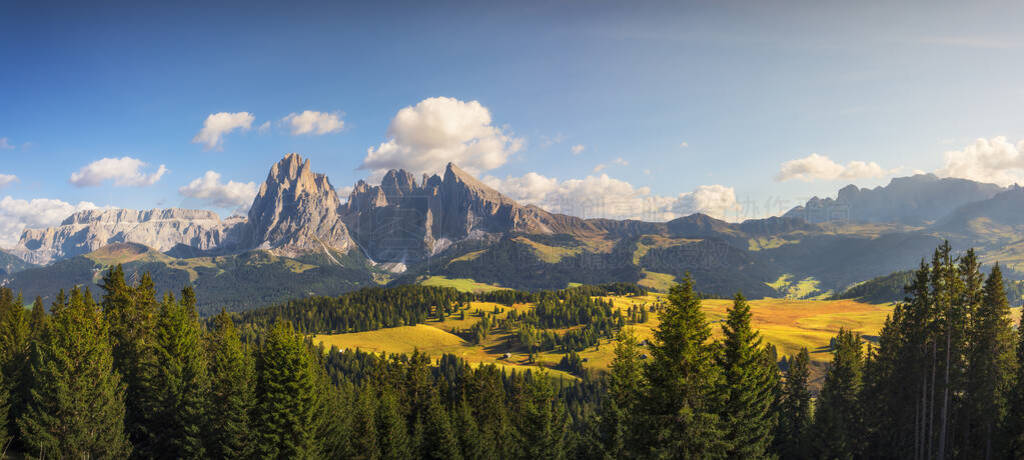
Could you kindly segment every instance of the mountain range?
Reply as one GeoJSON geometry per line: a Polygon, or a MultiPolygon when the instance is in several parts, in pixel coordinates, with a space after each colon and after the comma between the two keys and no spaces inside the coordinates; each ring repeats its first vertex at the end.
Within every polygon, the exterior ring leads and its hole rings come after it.
{"type": "Polygon", "coordinates": [[[470,278],[481,283],[520,289],[560,289],[572,283],[636,282],[651,289],[665,289],[688,272],[708,295],[728,295],[741,290],[749,297],[785,296],[802,297],[827,296],[859,282],[915,266],[921,257],[946,238],[959,247],[977,246],[984,262],[1002,261],[1009,277],[1022,277],[1015,267],[1024,257],[1024,189],[928,175],[895,178],[887,186],[868,189],[846,186],[833,198],[814,198],[779,217],[730,223],[697,213],[666,222],[577,218],[518,203],[450,163],[441,175],[417,177],[402,169],[387,171],[378,186],[359,181],[343,202],[326,176],[315,172],[298,154],[288,154],[271,168],[246,215],[222,219],[212,211],[177,209],[132,210],[107,209],[76,212],[56,227],[24,230],[17,246],[0,256],[5,284],[23,292],[27,298],[52,296],[55,287],[95,283],[110,264],[123,263],[128,274],[154,273],[165,291],[192,284],[203,301],[201,311],[242,310],[311,294],[335,295],[365,286],[420,282],[438,278],[470,278]]]}

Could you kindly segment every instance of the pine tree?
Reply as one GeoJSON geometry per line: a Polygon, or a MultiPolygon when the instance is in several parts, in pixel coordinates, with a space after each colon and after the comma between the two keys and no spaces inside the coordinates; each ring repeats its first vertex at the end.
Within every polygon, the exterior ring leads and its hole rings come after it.
{"type": "Polygon", "coordinates": [[[458,434],[461,454],[465,460],[485,460],[481,446],[480,432],[472,411],[471,407],[466,399],[462,399],[455,409],[453,417],[456,433],[458,434]]]}
{"type": "Polygon", "coordinates": [[[811,400],[812,396],[807,386],[809,378],[809,355],[806,348],[802,348],[796,356],[790,359],[783,388],[783,392],[779,406],[778,426],[775,438],[776,450],[780,458],[793,459],[808,458],[810,454],[808,446],[808,434],[811,423],[811,400]]]}
{"type": "Polygon", "coordinates": [[[301,336],[295,332],[290,323],[279,321],[270,328],[257,355],[256,366],[256,406],[255,411],[256,451],[259,456],[274,458],[313,458],[319,456],[315,436],[316,426],[314,416],[317,406],[316,383],[313,360],[301,336]]]}
{"type": "Polygon", "coordinates": [[[631,452],[637,452],[642,449],[637,441],[635,432],[636,418],[634,412],[643,388],[643,371],[640,348],[636,337],[631,330],[621,330],[617,336],[613,359],[609,367],[608,394],[603,400],[601,414],[598,423],[598,440],[604,458],[621,458],[631,452]]]}
{"type": "Polygon", "coordinates": [[[0,290],[0,372],[4,375],[6,399],[2,402],[8,406],[9,416],[7,428],[8,433],[17,433],[16,421],[24,410],[25,401],[28,399],[30,386],[27,381],[30,363],[30,345],[32,336],[28,318],[19,295],[15,297],[9,288],[3,287],[0,290]]]}
{"type": "Polygon", "coordinates": [[[1018,324],[1015,346],[1015,355],[1017,363],[1014,374],[1012,391],[1009,399],[1010,409],[1006,421],[1004,434],[1009,444],[1008,458],[1024,458],[1024,316],[1018,324]]]}
{"type": "Polygon", "coordinates": [[[392,389],[385,387],[377,401],[378,406],[376,419],[378,424],[376,432],[380,435],[378,443],[381,453],[381,457],[385,459],[392,459],[411,458],[413,450],[412,442],[406,424],[406,419],[402,414],[397,397],[392,389]]]}
{"type": "Polygon", "coordinates": [[[1014,354],[1014,338],[1009,316],[1010,311],[1001,270],[997,262],[993,267],[985,283],[980,307],[971,319],[969,336],[967,398],[967,412],[970,422],[967,433],[970,444],[962,447],[969,452],[980,453],[985,459],[1000,455],[1004,447],[999,432],[1008,411],[1007,399],[1017,363],[1014,354]]]}
{"type": "Polygon", "coordinates": [[[29,315],[29,325],[32,337],[32,340],[38,340],[41,336],[47,321],[47,315],[41,297],[36,297],[29,315]]]}
{"type": "Polygon", "coordinates": [[[41,456],[50,455],[71,457],[122,458],[129,454],[131,448],[124,433],[124,386],[113,367],[108,328],[99,309],[90,296],[85,296],[75,287],[68,305],[59,304],[38,344],[31,368],[33,387],[27,409],[18,423],[29,453],[41,456]]]}
{"type": "Polygon", "coordinates": [[[206,407],[208,402],[210,383],[207,372],[208,363],[202,341],[202,334],[195,310],[194,296],[184,295],[185,302],[179,303],[168,293],[162,303],[155,323],[152,369],[147,373],[148,377],[144,387],[144,398],[153,404],[147,410],[145,421],[146,441],[140,444],[138,454],[146,457],[169,456],[176,458],[205,458],[206,407]]]}
{"type": "Polygon", "coordinates": [[[103,278],[100,284],[104,291],[102,299],[103,314],[109,327],[115,369],[121,374],[126,387],[126,414],[125,423],[128,430],[129,438],[140,452],[147,452],[146,442],[149,436],[146,432],[146,411],[153,402],[146,399],[146,382],[152,377],[146,374],[152,367],[153,360],[152,347],[157,305],[151,279],[146,274],[140,282],[138,287],[134,288],[126,282],[122,265],[117,265],[110,268],[103,278]]]}
{"type": "Polygon", "coordinates": [[[750,307],[741,294],[736,294],[733,305],[727,312],[727,318],[722,327],[723,335],[722,352],[719,356],[719,364],[723,371],[723,391],[726,401],[721,415],[725,428],[725,438],[729,446],[728,456],[732,458],[760,458],[765,456],[771,446],[777,421],[774,409],[777,390],[777,366],[770,359],[766,350],[762,347],[760,334],[752,329],[750,307]]]}
{"type": "Polygon", "coordinates": [[[249,456],[252,451],[250,413],[254,403],[254,380],[252,359],[243,346],[230,316],[223,311],[213,319],[213,326],[208,344],[210,385],[209,402],[209,423],[210,443],[207,453],[213,458],[244,458],[249,456]]]}
{"type": "Polygon", "coordinates": [[[369,460],[376,460],[382,458],[378,436],[377,421],[378,403],[374,395],[375,390],[365,382],[363,387],[359,389],[356,404],[355,424],[353,432],[354,448],[356,455],[369,460]]]}
{"type": "Polygon", "coordinates": [[[510,405],[506,398],[507,394],[504,387],[502,370],[493,365],[484,365],[474,370],[472,376],[469,380],[466,394],[473,409],[473,413],[480,431],[480,449],[484,458],[507,458],[514,455],[514,449],[513,442],[516,436],[515,429],[511,424],[509,410],[510,405]]]}
{"type": "Polygon", "coordinates": [[[859,436],[862,422],[859,394],[861,390],[863,366],[863,345],[859,335],[851,331],[841,329],[834,340],[833,356],[819,397],[812,429],[815,437],[815,446],[820,458],[857,458],[863,439],[859,436]]]}
{"type": "Polygon", "coordinates": [[[724,456],[728,447],[724,440],[724,434],[718,414],[721,407],[721,396],[718,392],[721,374],[715,363],[715,349],[709,342],[711,331],[703,312],[691,278],[687,275],[682,282],[670,289],[667,305],[662,312],[660,325],[654,332],[654,339],[650,346],[652,360],[645,368],[645,376],[648,386],[641,402],[641,411],[645,416],[643,445],[650,447],[648,453],[637,453],[641,456],[699,458],[715,458],[724,456]]]}
{"type": "Polygon", "coordinates": [[[545,373],[535,377],[530,375],[517,379],[514,400],[517,441],[519,452],[518,458],[537,459],[535,458],[556,459],[564,458],[566,454],[565,441],[567,426],[564,408],[557,399],[545,373]]]}
{"type": "Polygon", "coordinates": [[[443,460],[449,459],[454,460],[462,460],[458,437],[454,431],[447,412],[443,406],[436,391],[431,393],[423,421],[424,435],[419,447],[419,458],[443,460]]]}

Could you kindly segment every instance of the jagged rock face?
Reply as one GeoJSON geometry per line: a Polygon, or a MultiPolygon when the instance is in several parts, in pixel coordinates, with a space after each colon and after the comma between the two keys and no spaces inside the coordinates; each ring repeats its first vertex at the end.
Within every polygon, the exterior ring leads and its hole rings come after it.
{"type": "Polygon", "coordinates": [[[412,174],[403,170],[390,170],[382,179],[380,186],[370,186],[361,181],[356,184],[344,208],[345,220],[354,237],[373,260],[380,262],[412,262],[441,251],[454,242],[469,238],[487,238],[506,232],[545,233],[567,232],[578,229],[594,229],[581,219],[551,214],[537,207],[521,205],[479,181],[453,164],[448,164],[443,177],[424,175],[419,184],[412,174]]]}
{"type": "Polygon", "coordinates": [[[910,225],[924,225],[944,217],[962,205],[991,198],[1004,189],[996,185],[955,178],[939,178],[932,174],[919,174],[914,176],[893,178],[887,186],[870,189],[849,185],[839,190],[836,199],[813,197],[803,206],[798,206],[786,213],[784,217],[800,218],[813,223],[836,221],[895,223],[910,225]]]}
{"type": "Polygon", "coordinates": [[[64,220],[59,226],[42,229],[25,229],[17,246],[11,252],[29,262],[40,264],[88,253],[112,243],[127,242],[143,244],[160,251],[166,251],[181,245],[203,251],[236,246],[241,242],[246,220],[235,218],[222,221],[215,212],[172,208],[137,211],[124,209],[96,209],[77,212],[64,220]]]}
{"type": "Polygon", "coordinates": [[[348,231],[339,214],[341,204],[326,175],[312,172],[308,159],[304,161],[299,155],[293,152],[272,167],[266,181],[262,185],[248,213],[252,234],[252,243],[254,247],[273,249],[282,254],[292,256],[300,253],[325,251],[329,249],[344,251],[353,246],[348,231]]]}

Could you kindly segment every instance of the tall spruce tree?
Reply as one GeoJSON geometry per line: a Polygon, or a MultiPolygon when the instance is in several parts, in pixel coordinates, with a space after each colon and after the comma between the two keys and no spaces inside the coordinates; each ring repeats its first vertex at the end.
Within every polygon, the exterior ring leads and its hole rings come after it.
{"type": "Polygon", "coordinates": [[[563,406],[556,400],[554,391],[546,375],[542,373],[537,376],[527,375],[516,380],[514,402],[518,451],[518,457],[528,459],[540,458],[551,459],[562,459],[567,455],[566,442],[567,421],[563,406]]]}
{"type": "Polygon", "coordinates": [[[862,426],[862,415],[859,398],[862,384],[863,360],[863,344],[860,336],[852,331],[841,329],[833,341],[833,358],[826,374],[815,412],[813,430],[815,438],[815,447],[818,457],[844,459],[857,457],[861,454],[862,442],[861,432],[862,426]]]}
{"type": "Polygon", "coordinates": [[[808,386],[808,382],[810,374],[809,363],[809,354],[807,348],[802,348],[798,354],[789,360],[789,366],[787,370],[778,412],[778,426],[775,438],[775,451],[780,458],[791,459],[810,458],[809,439],[809,430],[812,422],[811,403],[812,396],[808,386]]]}
{"type": "Polygon", "coordinates": [[[47,314],[41,297],[37,296],[32,306],[29,316],[29,325],[32,337],[32,340],[38,340],[42,333],[47,321],[47,314]]]}
{"type": "Polygon", "coordinates": [[[403,414],[396,394],[392,388],[384,388],[377,400],[378,405],[376,418],[378,425],[376,432],[379,436],[379,444],[382,458],[388,459],[411,458],[413,454],[413,447],[407,425],[406,418],[403,414]]]}
{"type": "Polygon", "coordinates": [[[265,458],[314,458],[320,455],[315,437],[316,423],[314,416],[317,406],[315,363],[303,339],[288,322],[278,321],[268,331],[264,342],[257,353],[256,366],[257,377],[255,418],[256,454],[265,458]]]}
{"type": "Polygon", "coordinates": [[[643,428],[646,434],[643,443],[650,448],[643,456],[695,458],[716,458],[724,456],[728,448],[719,416],[722,400],[720,392],[721,372],[715,364],[715,347],[709,342],[711,333],[692,279],[687,275],[683,281],[669,289],[668,302],[661,314],[661,323],[654,333],[654,339],[650,346],[652,360],[645,368],[645,377],[648,385],[641,402],[641,409],[646,419],[643,428]]]}
{"type": "Polygon", "coordinates": [[[725,438],[729,446],[728,456],[734,458],[760,458],[765,456],[772,444],[777,420],[774,410],[777,396],[778,373],[776,364],[770,360],[768,353],[762,345],[760,334],[751,327],[751,314],[749,305],[741,294],[737,293],[732,307],[728,309],[726,320],[722,327],[723,334],[722,349],[718,361],[723,372],[722,391],[725,401],[721,415],[725,428],[725,438]]]}
{"type": "Polygon", "coordinates": [[[436,391],[431,393],[423,421],[424,435],[419,446],[419,458],[442,460],[462,460],[458,437],[454,430],[447,411],[443,406],[436,391]]]}
{"type": "Polygon", "coordinates": [[[1010,318],[1010,311],[1001,270],[998,263],[993,266],[984,286],[980,305],[970,322],[967,379],[967,415],[969,422],[966,433],[968,443],[961,449],[983,458],[1003,457],[1004,444],[1000,432],[1009,408],[1007,399],[1012,388],[1012,379],[1018,365],[1014,353],[1014,338],[1010,318]]]}
{"type": "Polygon", "coordinates": [[[358,395],[355,404],[355,411],[353,437],[355,455],[370,460],[382,459],[377,418],[378,402],[374,395],[375,391],[368,382],[364,382],[363,386],[357,391],[358,395]]]}
{"type": "Polygon", "coordinates": [[[1003,434],[1008,444],[1008,458],[1024,458],[1024,315],[1018,324],[1014,351],[1017,363],[1014,374],[1012,390],[1009,399],[1010,409],[1008,413],[1003,434]]]}
{"type": "Polygon", "coordinates": [[[483,460],[484,458],[481,447],[480,432],[475,419],[472,413],[472,408],[464,397],[455,408],[453,417],[455,430],[459,437],[460,449],[462,457],[466,460],[483,460]]]}
{"type": "Polygon", "coordinates": [[[231,317],[223,310],[214,319],[208,343],[210,385],[208,414],[208,430],[210,443],[206,452],[210,457],[223,459],[248,457],[252,452],[252,427],[250,421],[250,413],[254,404],[254,374],[252,358],[242,344],[231,317]]]}
{"type": "Polygon", "coordinates": [[[146,385],[151,376],[147,374],[152,368],[153,358],[152,350],[154,326],[158,310],[151,278],[146,275],[136,288],[127,283],[122,265],[115,265],[107,271],[100,284],[104,291],[102,298],[103,314],[109,327],[115,368],[121,375],[126,386],[126,426],[128,430],[129,439],[143,452],[148,451],[144,446],[149,436],[146,432],[146,413],[152,401],[147,400],[146,385]]]}
{"type": "Polygon", "coordinates": [[[190,294],[191,289],[187,288],[180,304],[169,293],[165,296],[156,319],[152,351],[154,357],[144,388],[145,397],[151,404],[147,409],[145,420],[146,441],[137,446],[140,455],[148,457],[206,458],[205,443],[207,426],[206,415],[210,384],[207,371],[207,358],[203,345],[202,333],[195,310],[195,296],[190,294]]]}
{"type": "Polygon", "coordinates": [[[609,367],[608,386],[608,394],[602,401],[602,408],[598,425],[598,441],[604,458],[622,458],[633,452],[641,452],[641,444],[637,442],[636,423],[636,406],[644,387],[642,362],[640,358],[642,353],[637,338],[631,330],[625,329],[617,333],[614,357],[609,367]]]}
{"type": "Polygon", "coordinates": [[[29,396],[28,392],[30,387],[28,380],[30,352],[30,347],[32,336],[29,321],[20,296],[15,296],[9,288],[0,287],[0,372],[4,375],[6,399],[4,403],[8,406],[9,414],[7,429],[9,433],[17,433],[16,419],[23,413],[25,402],[29,396]]]}
{"type": "Polygon", "coordinates": [[[25,412],[18,421],[27,450],[31,455],[79,458],[122,458],[128,455],[131,448],[124,431],[125,406],[124,401],[125,390],[118,373],[114,370],[108,328],[99,309],[90,297],[75,288],[67,305],[58,305],[36,348],[31,366],[32,386],[31,397],[25,412]]]}

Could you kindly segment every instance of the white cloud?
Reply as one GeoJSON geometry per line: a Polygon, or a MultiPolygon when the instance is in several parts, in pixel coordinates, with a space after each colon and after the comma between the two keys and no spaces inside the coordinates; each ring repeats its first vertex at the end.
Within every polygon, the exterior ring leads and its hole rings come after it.
{"type": "Polygon", "coordinates": [[[373,170],[378,174],[387,169],[402,168],[415,174],[440,172],[448,162],[452,162],[473,175],[496,168],[504,164],[510,156],[521,148],[522,140],[511,136],[505,129],[493,126],[490,111],[477,101],[466,102],[453,98],[437,97],[424,100],[415,105],[401,109],[392,120],[387,131],[388,140],[376,147],[370,148],[360,168],[373,170]]]}
{"type": "Polygon", "coordinates": [[[592,171],[596,173],[601,171],[607,168],[607,165],[603,164],[599,164],[595,166],[592,171]]]}
{"type": "Polygon", "coordinates": [[[19,180],[16,175],[6,174],[0,174],[0,188],[8,185],[19,180]]]}
{"type": "Polygon", "coordinates": [[[584,151],[585,150],[585,146],[581,144],[576,144],[571,147],[571,151],[573,155],[578,155],[584,151]]]}
{"type": "Polygon", "coordinates": [[[354,188],[353,186],[338,186],[340,187],[335,187],[335,191],[341,203],[346,203],[354,188]]]}
{"type": "Polygon", "coordinates": [[[7,196],[0,200],[0,247],[13,247],[20,238],[22,231],[26,228],[38,228],[58,225],[64,219],[73,213],[78,211],[97,208],[95,204],[88,202],[81,202],[74,204],[54,199],[33,199],[29,201],[7,196]]]}
{"type": "Polygon", "coordinates": [[[680,143],[680,147],[685,148],[687,148],[689,146],[687,142],[685,141],[684,141],[680,143]]]}
{"type": "Polygon", "coordinates": [[[846,180],[881,177],[895,173],[899,169],[885,170],[875,162],[851,161],[845,166],[835,162],[828,157],[813,153],[807,157],[783,162],[774,180],[781,182],[796,179],[807,182],[818,180],[846,180]]]}
{"type": "Polygon", "coordinates": [[[15,147],[16,146],[10,144],[8,138],[6,137],[0,137],[0,150],[14,149],[15,147]]]}
{"type": "Polygon", "coordinates": [[[121,158],[105,158],[92,162],[70,175],[70,183],[80,187],[91,186],[96,186],[107,180],[113,180],[115,186],[146,186],[153,185],[168,171],[165,165],[160,165],[156,171],[150,174],[145,174],[141,169],[148,164],[138,159],[125,156],[121,158]]]}
{"type": "Polygon", "coordinates": [[[257,128],[258,134],[263,134],[268,133],[271,127],[271,123],[270,121],[266,121],[257,128]]]}
{"type": "Polygon", "coordinates": [[[619,165],[624,166],[628,166],[629,162],[620,157],[613,160],[613,163],[619,165]]]}
{"type": "Polygon", "coordinates": [[[521,176],[502,179],[491,176],[484,177],[483,181],[494,188],[523,203],[537,205],[549,211],[585,217],[598,217],[620,219],[638,219],[650,221],[664,221],[698,212],[721,218],[740,216],[740,208],[732,188],[719,185],[708,185],[697,187],[694,191],[674,196],[653,195],[648,187],[636,187],[627,182],[610,177],[606,174],[562,181],[531,172],[521,176]]]}
{"type": "Polygon", "coordinates": [[[211,114],[205,120],[202,128],[199,132],[192,140],[193,143],[205,144],[206,151],[213,149],[222,150],[222,137],[227,134],[237,129],[249,130],[254,120],[254,116],[248,112],[238,112],[234,113],[220,112],[219,113],[211,114]]]}
{"type": "Polygon", "coordinates": [[[282,122],[291,125],[291,133],[295,135],[310,134],[321,135],[339,131],[343,128],[344,124],[337,113],[329,113],[306,110],[299,114],[292,113],[282,119],[282,122]]]}
{"type": "Polygon", "coordinates": [[[202,200],[217,207],[227,208],[236,207],[243,207],[251,204],[257,192],[258,188],[256,182],[241,182],[229,181],[225,183],[220,182],[221,174],[211,170],[200,177],[195,179],[185,186],[180,187],[178,191],[181,195],[202,200]]]}
{"type": "Polygon", "coordinates": [[[962,178],[1006,186],[1015,183],[1024,183],[1024,140],[1015,144],[1011,143],[1003,136],[999,136],[989,139],[980,138],[961,150],[946,151],[944,166],[935,172],[937,176],[962,178]]]}

